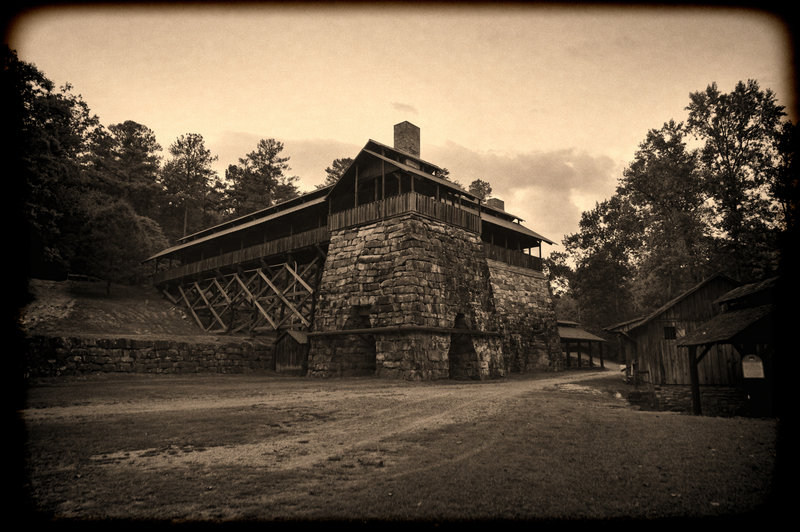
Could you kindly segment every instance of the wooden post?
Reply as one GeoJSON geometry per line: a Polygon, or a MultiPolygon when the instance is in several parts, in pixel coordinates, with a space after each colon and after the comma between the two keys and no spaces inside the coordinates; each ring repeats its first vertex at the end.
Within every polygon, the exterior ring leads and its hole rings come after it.
{"type": "Polygon", "coordinates": [[[382,199],[381,206],[381,216],[385,219],[386,208],[385,195],[385,162],[381,159],[381,201],[382,199]]]}
{"type": "Polygon", "coordinates": [[[690,377],[693,415],[701,415],[701,407],[698,370],[697,365],[698,363],[696,354],[697,346],[691,345],[688,353],[690,377]]]}
{"type": "Polygon", "coordinates": [[[581,350],[582,342],[578,341],[577,342],[577,365],[579,368],[582,367],[582,355],[581,350]]]}
{"type": "Polygon", "coordinates": [[[570,341],[566,339],[565,343],[566,361],[566,367],[570,367],[571,363],[570,360],[570,341]]]}
{"type": "Polygon", "coordinates": [[[592,348],[593,342],[589,341],[588,343],[589,351],[589,359],[590,367],[593,368],[594,368],[593,359],[593,355],[592,348]]]}
{"type": "Polygon", "coordinates": [[[354,207],[358,207],[358,197],[359,175],[359,169],[357,165],[356,166],[355,171],[354,192],[354,207]]]}
{"type": "Polygon", "coordinates": [[[604,363],[603,352],[603,343],[601,342],[600,341],[599,346],[600,362],[601,368],[605,369],[604,363]]]}

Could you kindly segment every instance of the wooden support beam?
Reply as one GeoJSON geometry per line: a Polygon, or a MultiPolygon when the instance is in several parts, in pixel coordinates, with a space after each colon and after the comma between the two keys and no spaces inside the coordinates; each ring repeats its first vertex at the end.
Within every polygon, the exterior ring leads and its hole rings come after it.
{"type": "Polygon", "coordinates": [[[192,305],[189,301],[182,287],[178,286],[178,289],[188,309],[200,327],[205,330],[205,326],[195,312],[192,305]]]}
{"type": "Polygon", "coordinates": [[[307,326],[310,325],[308,321],[284,296],[281,291],[277,288],[263,272],[259,268],[258,273],[262,278],[270,287],[275,293],[296,316],[307,326]]]}
{"type": "Polygon", "coordinates": [[[166,290],[166,288],[162,290],[162,292],[169,301],[176,305],[181,301],[166,290]]]}
{"type": "Polygon", "coordinates": [[[288,264],[284,264],[286,269],[296,280],[299,283],[309,292],[313,292],[313,288],[306,283],[301,276],[296,273],[293,269],[288,266],[288,264]]]}
{"type": "Polygon", "coordinates": [[[278,329],[275,323],[258,302],[251,292],[247,286],[241,279],[238,274],[234,274],[234,277],[241,287],[244,292],[249,298],[251,303],[259,310],[261,314],[274,329],[278,329]]]}
{"type": "MultiPolygon", "coordinates": [[[[227,330],[227,326],[217,313],[213,306],[209,302],[204,293],[204,290],[195,281],[194,286],[200,295],[206,306],[216,320],[221,325],[223,330],[227,330]]],[[[205,329],[206,331],[210,330],[213,323],[212,321],[205,329]]]]}

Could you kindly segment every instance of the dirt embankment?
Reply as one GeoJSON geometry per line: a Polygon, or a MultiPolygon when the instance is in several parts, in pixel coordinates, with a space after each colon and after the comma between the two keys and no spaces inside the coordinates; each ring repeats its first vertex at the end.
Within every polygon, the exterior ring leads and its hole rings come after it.
{"type": "Polygon", "coordinates": [[[199,335],[200,329],[180,308],[169,301],[153,287],[112,285],[110,293],[106,292],[106,284],[101,282],[79,281],[51,281],[32,279],[29,283],[30,302],[22,309],[19,318],[19,325],[25,334],[51,336],[105,336],[145,338],[150,337],[182,337],[199,335]]]}

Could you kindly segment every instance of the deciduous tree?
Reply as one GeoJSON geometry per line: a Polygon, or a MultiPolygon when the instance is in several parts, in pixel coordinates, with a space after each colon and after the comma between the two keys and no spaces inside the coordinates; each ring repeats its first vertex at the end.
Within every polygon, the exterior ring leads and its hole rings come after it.
{"type": "Polygon", "coordinates": [[[658,130],[650,130],[636,152],[634,161],[625,169],[616,193],[632,207],[633,213],[639,220],[635,227],[641,228],[642,247],[636,252],[639,259],[632,285],[642,309],[672,298],[710,274],[708,267],[708,249],[709,239],[707,223],[710,213],[705,205],[706,195],[698,169],[697,154],[686,147],[684,125],[670,120],[658,130]]]}
{"type": "Polygon", "coordinates": [[[755,80],[738,83],[731,93],[722,93],[714,82],[704,90],[690,94],[688,126],[702,144],[701,152],[702,172],[706,188],[718,214],[713,223],[718,234],[718,261],[722,265],[730,265],[729,272],[742,281],[754,280],[777,267],[777,256],[769,250],[776,247],[778,234],[782,228],[778,226],[777,209],[770,180],[775,177],[774,169],[785,107],[777,104],[776,96],[770,89],[762,90],[755,80]]]}

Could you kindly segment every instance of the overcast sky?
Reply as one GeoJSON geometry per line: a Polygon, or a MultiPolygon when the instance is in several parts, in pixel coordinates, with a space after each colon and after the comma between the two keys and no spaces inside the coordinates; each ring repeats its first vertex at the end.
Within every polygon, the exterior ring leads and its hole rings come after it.
{"type": "Polygon", "coordinates": [[[280,139],[303,192],[324,180],[324,169],[337,157],[354,157],[369,139],[392,145],[393,125],[406,119],[421,128],[421,158],[450,170],[452,177],[465,185],[478,178],[489,181],[509,211],[525,219],[525,225],[556,242],[577,230],[581,212],[609,197],[648,130],[660,128],[667,120],[684,121],[690,93],[703,90],[714,81],[727,93],[741,80],[753,79],[774,91],[796,120],[789,30],[767,13],[729,9],[546,7],[521,5],[433,7],[334,7],[303,3],[224,6],[177,5],[157,8],[111,7],[59,7],[23,13],[10,25],[5,39],[23,60],[34,64],[57,85],[69,82],[105,127],[131,119],[152,129],[164,150],[182,134],[199,132],[218,159],[218,174],[255,149],[260,138],[280,139]]]}

